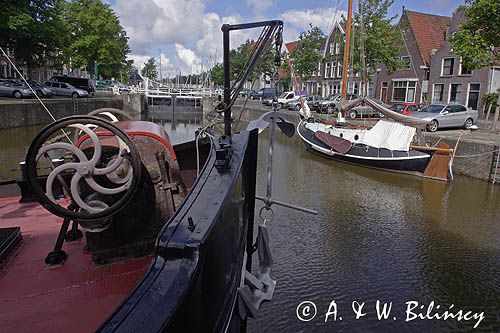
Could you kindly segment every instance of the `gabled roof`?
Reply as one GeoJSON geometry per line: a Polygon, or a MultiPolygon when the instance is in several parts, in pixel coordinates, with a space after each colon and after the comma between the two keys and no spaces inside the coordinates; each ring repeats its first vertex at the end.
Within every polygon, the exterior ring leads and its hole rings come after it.
{"type": "Polygon", "coordinates": [[[289,54],[299,45],[299,41],[294,41],[292,42],[286,43],[285,46],[287,49],[289,54]]]}
{"type": "Polygon", "coordinates": [[[422,59],[426,65],[430,66],[431,51],[440,47],[445,40],[447,29],[451,22],[451,17],[441,16],[405,10],[404,10],[402,18],[406,15],[411,29],[416,40],[422,59]]]}

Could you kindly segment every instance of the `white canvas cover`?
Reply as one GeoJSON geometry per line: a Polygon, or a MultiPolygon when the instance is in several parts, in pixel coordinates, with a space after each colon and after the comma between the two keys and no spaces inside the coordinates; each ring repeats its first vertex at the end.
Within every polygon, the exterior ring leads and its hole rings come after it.
{"type": "Polygon", "coordinates": [[[408,151],[416,131],[414,127],[407,126],[399,123],[382,120],[380,120],[370,129],[365,134],[362,143],[377,148],[384,148],[392,150],[408,151]]]}

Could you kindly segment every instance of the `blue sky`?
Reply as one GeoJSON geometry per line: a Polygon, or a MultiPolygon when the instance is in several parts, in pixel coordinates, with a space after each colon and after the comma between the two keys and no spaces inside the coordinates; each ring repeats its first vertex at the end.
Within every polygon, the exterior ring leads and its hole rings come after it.
{"type": "MultiPolygon", "coordinates": [[[[268,19],[282,19],[284,23],[284,36],[285,42],[296,40],[299,33],[307,28],[309,23],[320,26],[327,34],[335,18],[338,19],[347,9],[347,0],[235,0],[231,1],[211,0],[105,0],[116,12],[130,39],[131,52],[130,57],[140,69],[151,55],[159,59],[161,54],[163,76],[173,76],[180,71],[184,73],[198,72],[221,60],[222,35],[219,28],[224,23],[236,23],[268,19]]],[[[464,4],[464,0],[396,0],[390,9],[390,15],[400,15],[403,6],[410,10],[450,16],[454,9],[464,4]]],[[[232,35],[232,48],[250,38],[256,38],[259,32],[255,30],[236,33],[232,35]]],[[[357,5],[357,0],[354,0],[354,9],[357,5]]]]}

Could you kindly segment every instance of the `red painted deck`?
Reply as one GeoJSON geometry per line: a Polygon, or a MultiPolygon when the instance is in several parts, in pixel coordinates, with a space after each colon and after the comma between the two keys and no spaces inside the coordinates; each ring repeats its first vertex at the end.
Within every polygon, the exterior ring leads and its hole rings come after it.
{"type": "Polygon", "coordinates": [[[0,199],[0,227],[20,226],[23,238],[6,261],[0,265],[0,332],[89,332],[95,330],[125,298],[146,271],[151,261],[151,257],[136,259],[99,267],[94,266],[90,255],[83,254],[84,240],[74,243],[65,243],[63,248],[69,256],[63,266],[49,269],[45,267],[44,258],[53,248],[62,219],[54,216],[37,204],[18,204],[18,198],[0,199]]]}

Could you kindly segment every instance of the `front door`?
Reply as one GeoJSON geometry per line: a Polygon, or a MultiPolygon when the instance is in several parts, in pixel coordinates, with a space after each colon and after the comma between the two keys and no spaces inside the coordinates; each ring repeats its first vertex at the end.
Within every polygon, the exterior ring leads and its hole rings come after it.
{"type": "Polygon", "coordinates": [[[382,86],[381,90],[380,99],[382,102],[387,103],[387,97],[388,83],[386,82],[382,82],[382,86]]]}

